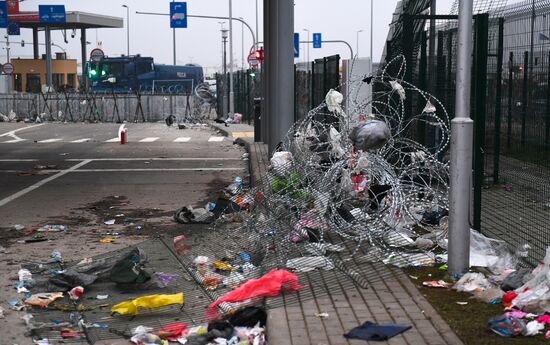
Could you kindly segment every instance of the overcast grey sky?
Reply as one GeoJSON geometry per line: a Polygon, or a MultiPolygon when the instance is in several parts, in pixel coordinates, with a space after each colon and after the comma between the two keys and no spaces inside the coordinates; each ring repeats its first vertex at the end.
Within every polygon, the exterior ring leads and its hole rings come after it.
{"type": "MultiPolygon", "coordinates": [[[[83,11],[126,18],[126,9],[121,6],[126,3],[130,8],[130,53],[154,57],[157,63],[172,63],[172,34],[167,16],[151,16],[137,15],[134,11],[169,12],[169,0],[28,0],[21,3],[21,10],[37,10],[39,4],[64,4],[67,11],[83,11]]],[[[334,39],[348,41],[356,49],[356,34],[358,30],[365,30],[359,34],[359,56],[369,56],[370,0],[295,0],[295,31],[300,33],[301,39],[305,39],[307,34],[303,29],[308,29],[312,32],[321,32],[324,40],[334,39]]],[[[210,69],[221,66],[221,37],[219,20],[189,18],[187,29],[177,29],[177,62],[181,64],[191,62],[198,63],[210,69]]],[[[374,53],[375,61],[379,59],[387,35],[387,31],[397,0],[374,0],[374,53]]],[[[126,33],[125,29],[102,29],[97,31],[97,40],[102,42],[102,47],[106,54],[112,56],[126,53],[126,33]]],[[[224,16],[228,16],[228,0],[188,0],[188,14],[224,16]]],[[[255,8],[256,0],[233,0],[233,16],[242,18],[255,28],[255,8]]],[[[10,40],[24,39],[27,43],[24,48],[12,44],[11,57],[32,57],[32,35],[30,30],[22,30],[21,37],[12,36],[10,40]]],[[[68,34],[69,43],[65,44],[60,33],[54,32],[53,41],[67,50],[69,57],[80,59],[80,33],[72,40],[68,34]]],[[[310,49],[311,59],[334,54],[339,54],[346,59],[350,54],[345,46],[337,44],[325,44],[322,49],[310,49]]],[[[240,66],[241,60],[241,24],[234,24],[234,55],[236,63],[240,66]]],[[[447,14],[450,10],[453,0],[438,0],[438,12],[447,14]]],[[[89,50],[96,47],[96,29],[88,32],[89,50]]],[[[246,30],[244,34],[245,52],[253,43],[250,35],[246,30]]],[[[258,0],[259,6],[259,21],[260,39],[262,36],[262,0],[258,0]]],[[[300,60],[301,62],[306,49],[302,49],[300,60]]],[[[39,41],[44,42],[43,33],[39,41]]],[[[60,51],[55,46],[53,51],[60,51]]],[[[41,53],[45,49],[41,45],[41,53]]]]}

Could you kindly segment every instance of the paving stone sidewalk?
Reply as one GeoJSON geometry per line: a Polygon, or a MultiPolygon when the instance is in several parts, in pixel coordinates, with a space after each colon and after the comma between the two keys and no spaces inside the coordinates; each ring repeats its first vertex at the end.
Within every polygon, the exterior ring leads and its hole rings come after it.
{"type": "MultiPolygon", "coordinates": [[[[383,278],[372,282],[368,289],[350,288],[349,284],[336,285],[330,281],[330,294],[305,298],[285,298],[283,305],[279,302],[275,308],[268,308],[268,338],[271,345],[341,345],[378,344],[441,345],[445,344],[458,345],[463,343],[436,311],[427,301],[405,273],[400,270],[390,270],[382,264],[376,269],[383,278]],[[359,340],[347,340],[342,334],[367,321],[382,323],[396,323],[413,326],[410,330],[385,342],[367,342],[359,340]],[[319,313],[328,313],[328,317],[322,318],[315,315],[319,313]]],[[[253,127],[246,125],[232,125],[228,126],[213,124],[222,133],[244,144],[250,154],[250,170],[252,186],[260,182],[269,164],[268,150],[266,144],[254,142],[253,136],[242,134],[253,132],[253,127]]],[[[274,302],[268,300],[267,305],[274,302]]]]}

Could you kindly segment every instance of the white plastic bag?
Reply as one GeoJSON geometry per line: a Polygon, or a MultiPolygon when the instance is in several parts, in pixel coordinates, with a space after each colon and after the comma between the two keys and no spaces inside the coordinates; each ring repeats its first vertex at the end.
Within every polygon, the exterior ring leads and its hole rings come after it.
{"type": "Polygon", "coordinates": [[[342,111],[341,106],[341,104],[343,100],[343,95],[337,91],[336,91],[332,89],[327,93],[325,100],[327,105],[328,110],[332,112],[336,112],[334,111],[340,112],[342,111]]]}
{"type": "Polygon", "coordinates": [[[277,176],[281,177],[285,177],[289,173],[293,163],[293,158],[291,153],[286,151],[280,152],[275,152],[272,157],[270,161],[273,171],[277,176]]]}
{"type": "Polygon", "coordinates": [[[469,272],[462,276],[460,280],[454,285],[454,289],[460,292],[467,292],[482,291],[492,287],[491,283],[488,281],[482,273],[473,272],[469,272]]]}

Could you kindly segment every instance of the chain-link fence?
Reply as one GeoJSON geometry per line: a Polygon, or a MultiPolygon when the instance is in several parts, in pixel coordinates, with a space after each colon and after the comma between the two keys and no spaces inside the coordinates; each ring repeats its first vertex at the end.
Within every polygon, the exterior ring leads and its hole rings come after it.
{"type": "MultiPolygon", "coordinates": [[[[527,262],[534,265],[543,257],[550,237],[550,1],[535,1],[529,0],[504,7],[505,1],[477,1],[478,12],[488,12],[474,16],[474,43],[471,115],[475,122],[474,165],[471,226],[489,236],[505,240],[513,247],[527,242],[532,248],[527,262]]],[[[386,58],[402,52],[407,59],[407,69],[402,71],[406,80],[428,91],[441,101],[454,117],[457,38],[456,16],[432,16],[410,12],[396,16],[399,25],[393,23],[393,41],[387,43],[386,58]],[[435,23],[435,35],[430,39],[429,22],[435,23]]],[[[438,139],[438,129],[420,121],[417,126],[410,129],[409,136],[428,146],[438,139]]],[[[422,99],[407,97],[405,108],[411,114],[426,106],[422,99]]],[[[439,159],[448,159],[444,153],[439,159]]]]}

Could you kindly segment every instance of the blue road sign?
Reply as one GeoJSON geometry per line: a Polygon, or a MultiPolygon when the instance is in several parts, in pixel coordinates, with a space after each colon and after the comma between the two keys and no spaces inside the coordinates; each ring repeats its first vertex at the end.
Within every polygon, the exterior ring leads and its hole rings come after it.
{"type": "Polygon", "coordinates": [[[0,27],[3,28],[7,28],[8,26],[8,17],[7,6],[6,1],[0,1],[0,27]]]}
{"type": "Polygon", "coordinates": [[[321,33],[313,33],[313,48],[321,48],[322,46],[322,38],[321,33]]]}
{"type": "Polygon", "coordinates": [[[9,22],[7,29],[8,33],[8,35],[20,35],[20,26],[18,22],[9,22]]]}
{"type": "Polygon", "coordinates": [[[187,28],[187,2],[170,2],[170,28],[187,28]]]}
{"type": "Polygon", "coordinates": [[[300,43],[299,33],[294,33],[294,57],[297,58],[299,57],[299,53],[300,43]]]}
{"type": "Polygon", "coordinates": [[[66,23],[66,14],[64,5],[39,5],[39,21],[42,23],[66,23]]]}

